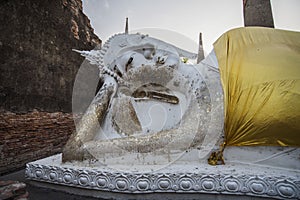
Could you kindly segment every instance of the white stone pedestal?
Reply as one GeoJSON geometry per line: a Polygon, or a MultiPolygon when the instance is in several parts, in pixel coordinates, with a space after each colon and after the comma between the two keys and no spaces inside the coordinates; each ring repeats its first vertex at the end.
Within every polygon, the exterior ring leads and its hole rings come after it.
{"type": "MultiPolygon", "coordinates": [[[[53,156],[33,162],[27,164],[26,171],[26,177],[31,180],[42,185],[47,183],[56,189],[63,190],[68,192],[80,194],[97,197],[120,198],[121,193],[125,195],[120,199],[128,197],[129,199],[149,197],[149,194],[167,194],[174,199],[177,195],[187,194],[180,198],[185,200],[189,195],[202,194],[214,194],[241,195],[246,198],[260,197],[280,199],[300,199],[300,184],[299,161],[294,159],[295,166],[293,166],[293,156],[299,155],[299,149],[289,152],[284,159],[287,163],[282,163],[280,156],[254,162],[253,157],[259,158],[251,151],[242,158],[241,153],[246,151],[247,148],[228,148],[225,152],[225,157],[229,158],[233,161],[226,160],[226,165],[213,166],[209,165],[204,162],[187,162],[183,160],[173,163],[158,170],[145,172],[142,166],[135,166],[135,169],[122,171],[122,166],[96,166],[92,163],[82,163],[81,167],[78,163],[61,163],[61,154],[53,156]],[[279,163],[275,167],[276,159],[279,163]],[[234,161],[235,158],[239,160],[234,161]],[[243,161],[243,159],[250,162],[243,161]]],[[[255,152],[257,153],[263,148],[256,148],[255,152]]],[[[277,155],[273,151],[271,155],[277,155]]],[[[261,155],[263,158],[267,155],[261,155]]]]}

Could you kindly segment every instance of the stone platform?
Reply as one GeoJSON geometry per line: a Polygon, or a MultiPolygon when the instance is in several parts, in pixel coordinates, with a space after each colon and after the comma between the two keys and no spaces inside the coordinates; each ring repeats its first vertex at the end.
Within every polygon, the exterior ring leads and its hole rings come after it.
{"type": "Polygon", "coordinates": [[[135,166],[135,169],[130,170],[126,169],[122,170],[122,166],[109,166],[95,167],[92,162],[89,164],[85,163],[85,167],[72,163],[61,163],[61,154],[50,157],[26,164],[26,177],[34,183],[47,187],[52,187],[58,190],[63,190],[72,193],[104,198],[124,199],[124,195],[130,198],[137,197],[145,199],[147,195],[166,194],[174,199],[178,193],[185,196],[179,199],[189,199],[185,197],[202,194],[211,195],[217,194],[220,195],[229,195],[240,200],[242,194],[243,199],[267,198],[266,199],[300,199],[300,174],[298,169],[288,169],[283,166],[275,167],[258,164],[254,164],[227,162],[226,165],[212,166],[203,162],[185,163],[182,161],[177,163],[173,163],[158,170],[151,171],[143,171],[143,166],[135,166]]]}

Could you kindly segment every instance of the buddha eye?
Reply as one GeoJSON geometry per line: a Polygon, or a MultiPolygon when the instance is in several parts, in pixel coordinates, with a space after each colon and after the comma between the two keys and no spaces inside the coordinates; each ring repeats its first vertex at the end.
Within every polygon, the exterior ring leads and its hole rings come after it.
{"type": "Polygon", "coordinates": [[[130,57],[127,62],[125,68],[126,73],[128,71],[131,64],[133,60],[133,57],[130,57]]]}
{"type": "Polygon", "coordinates": [[[132,63],[133,59],[133,57],[130,57],[127,63],[127,65],[130,65],[132,63]]]}

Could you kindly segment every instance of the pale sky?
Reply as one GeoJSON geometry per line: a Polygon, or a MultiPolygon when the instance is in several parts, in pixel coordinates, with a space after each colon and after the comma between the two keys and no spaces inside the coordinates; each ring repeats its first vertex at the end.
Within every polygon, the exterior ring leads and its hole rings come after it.
{"type": "MultiPolygon", "coordinates": [[[[149,0],[83,0],[83,12],[91,19],[91,24],[99,38],[104,42],[111,36],[117,33],[124,32],[125,22],[125,18],[129,17],[129,27],[130,31],[137,30],[142,33],[148,34],[151,36],[166,40],[184,49],[196,52],[199,34],[202,31],[204,49],[206,53],[209,53],[213,47],[212,45],[215,40],[225,32],[230,29],[243,26],[243,15],[242,0],[149,0]],[[174,32],[159,31],[159,29],[166,29],[174,32]],[[183,35],[182,37],[172,33],[177,33],[183,35]],[[185,44],[178,42],[183,40],[185,44]]],[[[275,26],[276,28],[300,31],[300,0],[271,0],[272,7],[275,26]]]]}

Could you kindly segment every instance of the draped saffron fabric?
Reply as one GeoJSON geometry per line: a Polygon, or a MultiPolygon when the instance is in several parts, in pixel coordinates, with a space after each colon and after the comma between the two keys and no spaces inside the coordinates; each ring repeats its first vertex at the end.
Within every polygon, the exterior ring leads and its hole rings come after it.
{"type": "Polygon", "coordinates": [[[222,35],[214,44],[214,48],[218,60],[224,94],[225,112],[225,123],[224,127],[225,137],[225,144],[233,146],[251,146],[255,145],[274,146],[300,146],[300,32],[295,32],[268,28],[256,27],[245,27],[231,30],[222,35]]]}

